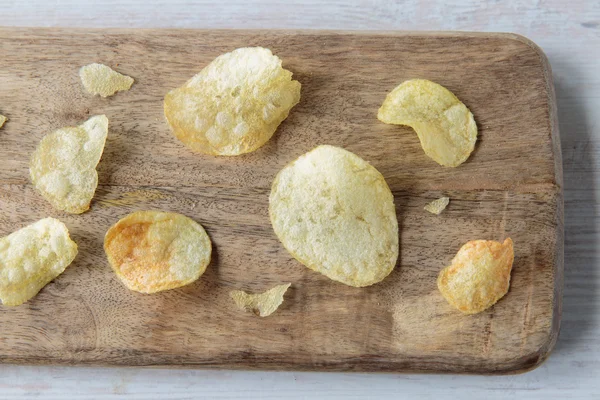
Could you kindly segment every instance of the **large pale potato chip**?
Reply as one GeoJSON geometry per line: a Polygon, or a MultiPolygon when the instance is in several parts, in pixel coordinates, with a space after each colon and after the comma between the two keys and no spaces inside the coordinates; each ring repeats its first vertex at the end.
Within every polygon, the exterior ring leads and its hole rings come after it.
{"type": "Polygon", "coordinates": [[[284,295],[291,283],[278,285],[263,293],[255,294],[249,294],[240,290],[235,290],[230,292],[230,295],[239,309],[252,312],[256,315],[263,317],[271,315],[282,304],[284,295]]]}
{"type": "Polygon", "coordinates": [[[384,123],[406,125],[411,127],[416,131],[423,149],[427,155],[442,166],[455,167],[463,163],[469,156],[474,148],[477,136],[477,127],[472,114],[466,106],[450,91],[437,83],[421,79],[412,79],[404,82],[388,94],[378,113],[378,119],[384,123]]]}
{"type": "Polygon", "coordinates": [[[105,115],[93,116],[78,127],[65,127],[45,136],[40,142],[31,158],[30,167],[30,175],[33,183],[42,196],[57,209],[70,213],[79,214],[88,210],[98,184],[98,176],[95,169],[102,155],[108,131],[108,120],[105,115]]]}
{"type": "Polygon", "coordinates": [[[199,73],[182,86],[169,92],[165,97],[164,110],[166,118],[175,136],[193,151],[214,155],[237,155],[254,151],[270,139],[282,121],[286,119],[291,108],[300,101],[300,83],[292,79],[292,73],[282,68],[280,59],[268,49],[256,47],[253,48],[241,48],[219,56],[199,73]]]}
{"type": "Polygon", "coordinates": [[[7,118],[5,116],[1,115],[0,116],[0,128],[2,127],[7,120],[7,118]]]}
{"type": "Polygon", "coordinates": [[[119,73],[104,64],[93,63],[80,68],[79,73],[82,83],[87,92],[94,95],[98,94],[102,97],[106,97],[111,96],[118,91],[124,91],[129,90],[135,79],[119,73]]]}
{"type": "Polygon", "coordinates": [[[125,216],[109,229],[105,236],[104,247],[108,260],[116,274],[128,289],[143,293],[152,293],[184,286],[197,280],[205,271],[211,259],[211,241],[202,226],[188,217],[176,213],[156,211],[138,211],[125,216]]]}
{"type": "Polygon", "coordinates": [[[441,198],[434,200],[426,205],[424,207],[425,210],[429,212],[437,215],[441,214],[441,212],[445,210],[445,209],[449,203],[450,199],[447,197],[441,197],[441,198]]]}
{"type": "Polygon", "coordinates": [[[0,239],[0,298],[5,306],[17,306],[27,301],[33,297],[47,284],[63,272],[71,263],[77,254],[77,244],[70,239],[67,227],[61,222],[53,218],[45,218],[23,228],[0,239]]]}
{"type": "Polygon", "coordinates": [[[440,272],[437,282],[439,290],[447,301],[453,306],[465,314],[474,314],[485,310],[490,307],[506,294],[509,288],[510,277],[514,256],[512,239],[508,238],[502,243],[494,241],[480,240],[471,241],[462,246],[452,261],[451,265],[445,268],[440,272]]]}
{"type": "Polygon", "coordinates": [[[309,268],[325,275],[331,279],[356,287],[368,286],[384,279],[395,267],[399,249],[398,226],[392,194],[382,175],[368,163],[354,154],[338,147],[328,146],[319,146],[286,166],[275,178],[269,200],[269,213],[274,230],[284,246],[296,259],[309,268]]]}

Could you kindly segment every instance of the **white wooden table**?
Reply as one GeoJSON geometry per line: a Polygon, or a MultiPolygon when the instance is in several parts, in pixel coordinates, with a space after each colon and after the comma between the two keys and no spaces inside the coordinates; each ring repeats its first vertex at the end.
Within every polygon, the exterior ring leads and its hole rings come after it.
{"type": "Polygon", "coordinates": [[[565,282],[562,330],[557,346],[548,361],[536,370],[522,375],[498,377],[431,375],[247,372],[149,369],[0,366],[0,398],[70,398],[109,399],[123,397],[130,399],[221,398],[329,398],[358,398],[403,397],[424,399],[467,398],[505,399],[511,397],[533,399],[600,398],[600,42],[600,0],[551,0],[509,1],[411,0],[403,2],[365,0],[352,3],[338,0],[322,6],[318,0],[282,2],[271,1],[164,1],[160,3],[140,0],[111,1],[95,4],[91,1],[0,0],[0,24],[19,26],[236,28],[295,28],[397,30],[453,30],[508,31],[523,34],[538,43],[548,55],[554,72],[563,150],[565,191],[565,282]]]}

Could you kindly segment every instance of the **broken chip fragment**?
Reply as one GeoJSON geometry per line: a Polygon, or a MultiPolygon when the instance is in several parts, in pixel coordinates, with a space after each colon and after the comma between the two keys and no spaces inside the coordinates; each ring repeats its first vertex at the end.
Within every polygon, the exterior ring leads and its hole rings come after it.
{"type": "Polygon", "coordinates": [[[477,137],[477,127],[471,112],[454,94],[444,87],[431,81],[422,79],[412,79],[404,82],[389,93],[378,112],[378,119],[385,123],[411,126],[416,132],[426,155],[443,166],[456,167],[466,161],[474,148],[477,137]]]}
{"type": "Polygon", "coordinates": [[[181,87],[171,90],[164,98],[164,113],[174,135],[193,151],[213,155],[238,155],[254,151],[267,142],[272,136],[282,121],[286,119],[291,108],[300,101],[300,83],[292,79],[292,72],[282,68],[282,61],[268,49],[257,47],[237,49],[218,57],[181,87]]]}
{"type": "Polygon", "coordinates": [[[468,242],[462,246],[452,261],[451,265],[445,268],[440,272],[437,282],[438,288],[449,304],[466,314],[473,314],[481,312],[492,306],[507,293],[509,288],[511,271],[514,258],[513,241],[508,237],[503,243],[485,240],[477,240],[468,242]]]}
{"type": "Polygon", "coordinates": [[[2,115],[0,115],[0,128],[2,127],[7,120],[7,117],[6,117],[2,115]]]}
{"type": "Polygon", "coordinates": [[[346,285],[360,287],[371,285],[383,280],[395,267],[399,250],[398,225],[393,196],[383,176],[371,165],[356,155],[338,147],[324,145],[316,148],[293,161],[280,171],[273,182],[269,200],[269,212],[273,229],[285,248],[299,261],[309,268],[346,285]]]}
{"type": "Polygon", "coordinates": [[[230,296],[234,301],[237,307],[241,310],[252,312],[256,315],[263,317],[271,315],[282,304],[284,295],[291,283],[278,285],[270,289],[263,293],[253,294],[249,294],[240,290],[234,290],[230,292],[230,296]]]}
{"type": "Polygon", "coordinates": [[[38,145],[30,161],[30,173],[31,179],[36,188],[49,203],[56,209],[70,213],[79,214],[88,210],[98,184],[98,178],[96,167],[102,155],[108,131],[108,120],[105,115],[98,115],[90,118],[80,126],[63,128],[45,136],[38,145]]]}
{"type": "Polygon", "coordinates": [[[432,201],[426,205],[424,207],[425,210],[433,214],[437,215],[441,214],[441,212],[445,210],[445,209],[449,203],[450,199],[447,197],[442,197],[440,198],[432,201]]]}
{"type": "Polygon", "coordinates": [[[5,237],[0,238],[0,298],[5,306],[17,306],[27,301],[33,297],[47,284],[58,276],[71,264],[77,254],[77,244],[70,239],[67,227],[57,219],[51,218],[45,218],[18,230],[5,237]]]}
{"type": "Polygon", "coordinates": [[[197,280],[205,271],[210,261],[212,248],[211,242],[203,227],[192,219],[177,213],[157,211],[137,211],[122,218],[107,231],[104,241],[104,248],[110,265],[123,284],[131,290],[143,293],[152,293],[184,286],[197,280]]]}
{"type": "Polygon", "coordinates": [[[102,97],[106,97],[114,95],[118,91],[124,91],[129,90],[135,79],[117,72],[105,65],[97,63],[93,63],[80,68],[79,73],[83,85],[87,92],[94,95],[99,95],[102,97]]]}

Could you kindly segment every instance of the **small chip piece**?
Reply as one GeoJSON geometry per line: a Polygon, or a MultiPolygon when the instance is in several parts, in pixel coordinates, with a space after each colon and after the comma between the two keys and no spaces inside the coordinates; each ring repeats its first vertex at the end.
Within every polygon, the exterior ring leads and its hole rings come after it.
{"type": "Polygon", "coordinates": [[[152,293],[180,287],[196,281],[205,271],[210,261],[212,248],[211,241],[202,226],[190,218],[177,213],[157,211],[137,211],[126,216],[120,220],[107,231],[104,241],[104,248],[111,267],[125,286],[131,290],[143,293],[152,293]]]}
{"type": "Polygon", "coordinates": [[[438,288],[446,300],[453,306],[465,314],[473,314],[481,312],[490,307],[506,294],[509,288],[511,271],[514,258],[513,244],[512,239],[508,238],[502,243],[494,241],[480,240],[471,241],[462,246],[452,261],[451,265],[445,268],[440,272],[437,282],[438,288]]]}
{"type": "Polygon", "coordinates": [[[181,87],[171,91],[165,96],[164,105],[165,116],[175,136],[193,151],[214,155],[238,155],[254,151],[267,142],[272,136],[282,121],[286,119],[291,108],[300,101],[300,83],[292,79],[292,73],[282,68],[282,61],[268,49],[258,47],[237,49],[218,57],[181,87]]]}
{"type": "Polygon", "coordinates": [[[337,147],[325,145],[318,147],[295,160],[280,171],[273,182],[269,200],[269,212],[273,229],[284,246],[296,259],[309,268],[347,285],[358,287],[369,286],[382,280],[394,269],[399,251],[398,223],[392,194],[383,176],[371,165],[353,153],[337,147]]]}
{"type": "Polygon", "coordinates": [[[431,213],[438,215],[446,208],[449,203],[450,199],[447,197],[441,197],[441,198],[434,200],[426,205],[424,207],[425,210],[431,213]]]}
{"type": "Polygon", "coordinates": [[[6,117],[2,115],[0,115],[0,128],[2,127],[7,120],[7,117],[6,117]]]}
{"type": "Polygon", "coordinates": [[[108,120],[105,115],[93,116],[78,127],[65,127],[45,136],[40,142],[31,159],[30,166],[30,174],[32,182],[45,199],[51,203],[56,209],[75,214],[79,214],[88,210],[98,184],[98,177],[96,167],[102,155],[108,131],[108,120]]]}
{"type": "Polygon", "coordinates": [[[134,79],[128,76],[119,73],[104,64],[93,63],[80,68],[79,73],[82,83],[87,92],[94,95],[98,94],[102,97],[106,97],[111,96],[118,91],[128,91],[134,82],[134,79]]]}
{"type": "Polygon", "coordinates": [[[466,161],[474,148],[477,137],[477,127],[471,112],[454,94],[444,87],[436,83],[422,79],[412,79],[404,82],[388,94],[378,113],[378,119],[384,123],[410,126],[416,131],[423,149],[427,155],[442,166],[456,167],[466,161]]]}
{"type": "Polygon", "coordinates": [[[27,301],[36,295],[42,288],[59,275],[71,264],[77,254],[77,244],[70,239],[67,227],[57,219],[51,218],[45,218],[14,232],[7,236],[0,239],[0,298],[4,306],[17,306],[27,301]]]}
{"type": "Polygon", "coordinates": [[[270,289],[263,293],[255,294],[249,294],[240,290],[234,290],[230,292],[230,296],[234,301],[239,309],[254,313],[256,315],[263,317],[271,315],[282,304],[284,295],[291,283],[278,285],[270,289]]]}

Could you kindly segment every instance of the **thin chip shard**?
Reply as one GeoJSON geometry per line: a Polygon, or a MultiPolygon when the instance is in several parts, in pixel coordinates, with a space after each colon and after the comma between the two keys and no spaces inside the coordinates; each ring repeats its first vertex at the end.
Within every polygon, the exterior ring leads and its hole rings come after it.
{"type": "Polygon", "coordinates": [[[426,205],[424,207],[425,210],[433,214],[439,215],[446,208],[449,203],[450,199],[447,197],[441,197],[441,198],[434,200],[426,205]]]}
{"type": "Polygon", "coordinates": [[[30,174],[32,182],[45,199],[51,203],[54,208],[70,213],[79,214],[88,210],[98,184],[98,178],[96,167],[102,155],[108,131],[108,120],[105,115],[93,116],[78,127],[65,127],[45,136],[40,142],[31,159],[30,166],[30,174]]]}
{"type": "Polygon", "coordinates": [[[210,261],[212,248],[211,241],[202,226],[190,218],[177,213],[157,211],[137,211],[126,216],[113,225],[105,235],[104,248],[109,262],[114,272],[128,289],[143,293],[152,293],[177,288],[194,282],[204,273],[210,261]]]}
{"type": "Polygon", "coordinates": [[[412,79],[404,82],[389,93],[378,112],[378,119],[384,123],[410,126],[416,131],[423,149],[427,155],[442,166],[456,167],[466,161],[474,148],[477,137],[477,127],[471,112],[454,94],[444,87],[436,83],[422,79],[412,79]]]}
{"type": "Polygon", "coordinates": [[[462,246],[452,261],[451,265],[445,268],[440,272],[437,282],[438,288],[449,304],[466,314],[473,314],[481,312],[492,306],[507,293],[509,288],[511,271],[514,258],[513,241],[508,237],[503,243],[494,241],[480,240],[471,241],[462,246]]]}
{"type": "Polygon", "coordinates": [[[67,227],[57,219],[51,218],[45,218],[10,234],[0,239],[0,298],[4,306],[17,306],[27,301],[33,297],[47,284],[63,272],[71,263],[77,254],[77,244],[70,239],[67,227]]]}
{"type": "Polygon", "coordinates": [[[97,63],[93,63],[80,68],[79,73],[82,83],[87,92],[94,95],[99,95],[102,97],[106,97],[111,96],[118,91],[128,91],[134,82],[134,79],[130,77],[117,72],[105,65],[97,63]]]}
{"type": "Polygon", "coordinates": [[[174,135],[193,151],[213,155],[238,155],[254,151],[266,143],[272,136],[282,121],[286,119],[291,108],[300,101],[300,83],[292,79],[292,72],[282,68],[282,61],[268,49],[258,47],[237,49],[218,57],[181,87],[171,90],[164,98],[164,113],[174,135]]]}
{"type": "Polygon", "coordinates": [[[6,117],[2,115],[0,115],[0,128],[2,127],[7,120],[7,117],[6,117]]]}
{"type": "Polygon", "coordinates": [[[270,289],[263,293],[255,294],[249,294],[240,290],[235,290],[230,292],[230,295],[239,309],[254,313],[256,315],[263,317],[271,315],[282,304],[284,295],[291,283],[278,285],[270,289]]]}
{"type": "Polygon", "coordinates": [[[398,223],[392,194],[382,174],[368,163],[353,153],[334,146],[319,146],[289,164],[279,172],[273,183],[269,199],[269,214],[274,231],[284,246],[296,259],[309,268],[346,285],[361,287],[374,284],[384,279],[395,267],[399,250],[398,223]]]}

